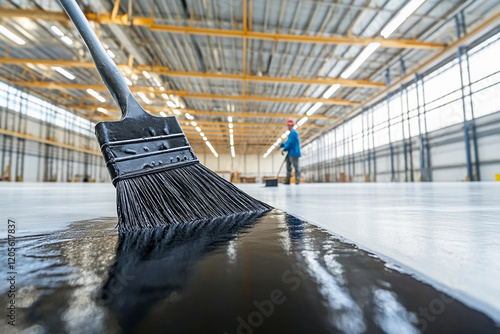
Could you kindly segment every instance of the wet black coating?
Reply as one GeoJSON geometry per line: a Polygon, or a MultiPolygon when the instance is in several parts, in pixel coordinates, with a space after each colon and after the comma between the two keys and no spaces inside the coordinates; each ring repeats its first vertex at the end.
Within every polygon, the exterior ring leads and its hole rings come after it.
{"type": "MultiPolygon", "coordinates": [[[[30,329],[48,333],[351,333],[498,333],[499,329],[491,319],[430,286],[390,268],[379,258],[350,244],[341,241],[324,230],[278,210],[262,214],[242,215],[221,219],[120,234],[114,229],[117,219],[104,219],[74,223],[65,231],[18,239],[18,317],[16,330],[30,329]]],[[[0,325],[0,333],[10,333],[11,329],[4,320],[0,325]]],[[[5,306],[6,296],[2,291],[1,302],[5,306]]]]}

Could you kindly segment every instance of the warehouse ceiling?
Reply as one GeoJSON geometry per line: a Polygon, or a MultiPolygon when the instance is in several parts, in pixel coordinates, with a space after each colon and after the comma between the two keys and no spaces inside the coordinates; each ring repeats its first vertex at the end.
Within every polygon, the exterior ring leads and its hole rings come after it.
{"type": "MultiPolygon", "coordinates": [[[[398,0],[336,0],[332,1],[260,0],[165,0],[161,1],[141,0],[79,0],[80,4],[108,52],[129,81],[131,89],[145,109],[157,116],[176,115],[196,152],[210,151],[203,138],[208,138],[217,153],[229,153],[231,145],[228,116],[232,118],[235,154],[264,154],[285,130],[285,121],[289,118],[305,120],[299,130],[303,143],[324,129],[338,123],[386,88],[388,75],[393,83],[445,49],[457,40],[455,17],[465,17],[465,31],[478,25],[490,15],[500,11],[500,2],[488,0],[427,0],[393,32],[387,36],[387,26],[411,2],[398,0]],[[369,54],[364,63],[360,57],[369,54]]],[[[58,3],[52,0],[13,0],[0,2],[0,25],[22,39],[23,45],[0,33],[0,79],[14,83],[94,121],[120,119],[120,113],[99,77],[90,57],[76,30],[58,3]],[[88,92],[100,94],[103,103],[88,92]]]]}

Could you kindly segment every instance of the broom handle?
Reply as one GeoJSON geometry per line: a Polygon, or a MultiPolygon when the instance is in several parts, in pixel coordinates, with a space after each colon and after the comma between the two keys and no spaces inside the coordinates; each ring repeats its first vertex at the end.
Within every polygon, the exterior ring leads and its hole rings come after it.
{"type": "Polygon", "coordinates": [[[288,158],[288,152],[287,154],[281,165],[277,175],[277,179],[279,179],[279,175],[287,158],[288,158]]]}
{"type": "Polygon", "coordinates": [[[89,50],[98,71],[102,79],[122,113],[122,118],[129,116],[142,116],[143,113],[142,108],[128,108],[128,99],[131,98],[135,100],[118,67],[107,54],[76,1],[74,0],[58,0],[76,27],[89,50]],[[130,115],[131,111],[136,115],[130,115]]]}

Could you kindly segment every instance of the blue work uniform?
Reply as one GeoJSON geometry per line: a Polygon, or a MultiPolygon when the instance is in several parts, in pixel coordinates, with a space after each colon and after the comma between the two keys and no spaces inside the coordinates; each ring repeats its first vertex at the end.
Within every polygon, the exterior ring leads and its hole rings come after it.
{"type": "Polygon", "coordinates": [[[301,157],[300,144],[299,137],[297,131],[294,129],[292,129],[289,134],[288,139],[286,143],[282,143],[281,146],[283,149],[283,151],[289,151],[288,156],[295,157],[301,157]]]}
{"type": "Polygon", "coordinates": [[[287,174],[285,183],[288,184],[290,183],[292,168],[292,164],[295,170],[295,174],[296,184],[299,184],[300,180],[299,161],[298,161],[301,156],[300,146],[300,142],[297,131],[293,128],[290,132],[287,142],[281,144],[283,151],[287,151],[288,153],[286,160],[287,170],[287,174]]]}

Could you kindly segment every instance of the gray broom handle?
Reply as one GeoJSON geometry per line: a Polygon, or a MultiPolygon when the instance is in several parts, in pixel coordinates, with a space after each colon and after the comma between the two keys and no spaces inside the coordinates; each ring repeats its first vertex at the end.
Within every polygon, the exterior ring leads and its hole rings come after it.
{"type": "Polygon", "coordinates": [[[277,175],[277,179],[279,179],[279,175],[287,158],[288,156],[288,152],[287,154],[281,165],[277,175]]]}
{"type": "Polygon", "coordinates": [[[75,0],[58,0],[76,27],[89,50],[98,71],[102,79],[112,96],[114,100],[122,112],[124,118],[128,110],[128,99],[130,96],[135,99],[126,83],[122,74],[117,66],[107,54],[85,16],[75,0]]]}

